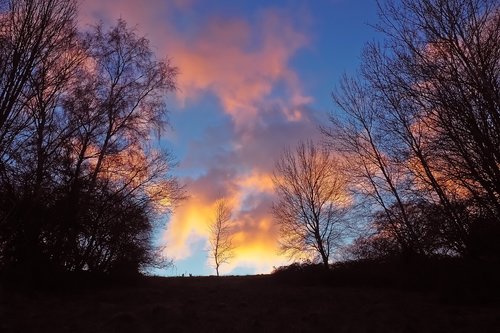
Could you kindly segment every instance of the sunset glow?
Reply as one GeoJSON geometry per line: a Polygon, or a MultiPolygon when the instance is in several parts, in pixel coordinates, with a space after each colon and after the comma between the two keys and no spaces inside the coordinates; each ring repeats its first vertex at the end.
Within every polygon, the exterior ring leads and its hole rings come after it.
{"type": "MultiPolygon", "coordinates": [[[[271,210],[274,194],[271,176],[275,161],[286,146],[292,146],[302,139],[319,138],[318,126],[326,119],[327,112],[331,110],[330,91],[342,72],[357,67],[353,59],[358,56],[366,37],[355,39],[365,31],[370,31],[366,19],[358,16],[355,5],[345,1],[293,2],[281,1],[239,5],[227,1],[205,2],[195,0],[181,1],[90,0],[81,4],[81,27],[98,19],[108,24],[121,17],[148,38],[160,58],[168,57],[179,70],[178,90],[167,102],[173,129],[164,134],[164,148],[171,149],[179,162],[176,171],[189,196],[168,219],[166,231],[159,238],[166,246],[166,254],[176,261],[176,273],[214,274],[207,257],[207,224],[212,216],[216,200],[225,196],[233,206],[235,257],[229,264],[220,267],[223,274],[268,273],[275,267],[287,263],[287,258],[279,253],[277,225],[272,220],[271,210]],[[342,32],[348,23],[353,31],[349,40],[342,32]]],[[[370,4],[366,11],[375,18],[374,4],[370,4]]],[[[129,156],[122,161],[126,163],[137,157],[129,156]]]]}
{"type": "Polygon", "coordinates": [[[485,332],[498,330],[500,237],[500,0],[0,0],[0,331],[11,332],[299,332],[407,332],[485,332]]]}

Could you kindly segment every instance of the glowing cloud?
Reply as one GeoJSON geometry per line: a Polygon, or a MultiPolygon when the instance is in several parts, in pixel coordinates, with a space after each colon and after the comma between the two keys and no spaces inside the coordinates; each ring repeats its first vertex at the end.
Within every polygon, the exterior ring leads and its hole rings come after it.
{"type": "MultiPolygon", "coordinates": [[[[294,23],[283,13],[276,10],[263,11],[253,25],[247,20],[239,18],[230,19],[219,17],[211,17],[207,20],[201,20],[199,28],[188,33],[179,31],[170,21],[175,12],[188,13],[194,1],[177,0],[166,5],[165,1],[149,0],[148,5],[132,0],[120,1],[116,0],[104,1],[88,0],[82,8],[82,24],[94,24],[95,18],[109,22],[123,17],[131,26],[138,26],[141,33],[145,33],[159,49],[159,55],[168,55],[180,69],[178,98],[182,103],[188,99],[196,99],[202,93],[209,91],[217,96],[225,112],[231,115],[237,124],[243,124],[254,119],[261,111],[261,102],[270,99],[274,89],[280,84],[284,85],[286,104],[293,106],[300,106],[312,102],[312,97],[303,94],[297,74],[289,67],[289,61],[297,51],[308,44],[308,37],[294,28],[294,23]]],[[[289,120],[299,120],[301,116],[300,111],[293,108],[282,108],[289,120]]],[[[275,98],[275,102],[284,103],[283,98],[275,98]]]]}
{"type": "Polygon", "coordinates": [[[181,168],[189,173],[190,168],[203,171],[201,176],[184,177],[189,197],[175,212],[163,237],[167,245],[167,255],[179,260],[193,256],[193,244],[207,239],[207,224],[213,214],[213,205],[219,197],[229,198],[234,206],[235,241],[236,245],[235,257],[231,263],[221,268],[223,273],[228,273],[239,267],[252,269],[257,273],[268,272],[275,266],[282,264],[287,260],[278,254],[278,230],[271,217],[271,203],[273,199],[273,185],[270,177],[275,159],[286,144],[294,145],[296,140],[307,138],[318,133],[312,113],[307,107],[313,99],[304,93],[297,72],[289,65],[295,54],[310,43],[308,36],[297,28],[297,24],[285,10],[265,9],[255,14],[254,20],[205,15],[201,17],[194,15],[192,9],[198,2],[181,0],[169,1],[151,0],[146,3],[130,0],[114,0],[106,1],[88,0],[82,7],[84,24],[96,17],[108,21],[123,17],[132,27],[139,23],[139,33],[147,36],[158,49],[159,56],[168,55],[179,69],[177,101],[186,108],[196,106],[198,110],[191,122],[203,122],[204,102],[207,94],[215,97],[229,121],[206,130],[203,138],[191,142],[186,156],[181,159],[181,168]],[[176,13],[181,13],[183,20],[175,20],[176,13]],[[222,138],[214,133],[230,133],[222,138]]]}
{"type": "Polygon", "coordinates": [[[260,249],[267,248],[267,255],[273,258],[276,254],[276,231],[268,216],[270,206],[261,207],[262,202],[251,195],[261,196],[263,192],[271,193],[272,189],[270,182],[269,175],[252,173],[244,176],[234,176],[221,170],[213,170],[206,176],[192,181],[189,185],[189,189],[192,195],[187,202],[178,209],[172,218],[168,232],[165,236],[168,244],[168,254],[176,259],[184,259],[190,255],[190,238],[206,238],[208,234],[208,224],[214,213],[214,203],[221,197],[228,198],[233,208],[233,221],[235,228],[236,257],[241,257],[241,253],[249,252],[247,247],[258,248],[255,242],[259,243],[260,249]],[[207,181],[216,186],[207,186],[207,181]],[[260,243],[259,239],[265,241],[260,243]]]}
{"type": "Polygon", "coordinates": [[[300,122],[288,121],[284,113],[279,110],[268,111],[267,122],[245,132],[237,132],[232,137],[237,144],[225,152],[219,152],[217,157],[201,154],[207,149],[211,149],[212,145],[219,147],[225,143],[226,138],[211,134],[221,131],[232,132],[224,128],[217,128],[207,132],[200,142],[192,144],[186,162],[192,166],[204,165],[206,172],[203,176],[188,180],[188,190],[193,196],[178,209],[171,219],[165,238],[167,246],[167,254],[178,260],[191,256],[192,244],[207,237],[207,224],[213,213],[212,205],[220,197],[230,198],[234,208],[233,221],[235,225],[235,257],[229,264],[222,267],[220,272],[229,273],[236,268],[252,268],[255,273],[267,273],[274,267],[284,264],[287,260],[279,253],[278,235],[279,231],[277,225],[273,223],[271,205],[274,198],[273,184],[271,178],[275,158],[279,155],[286,144],[294,145],[295,141],[317,135],[318,131],[310,113],[306,109],[302,110],[304,117],[300,122]],[[207,147],[206,142],[211,143],[207,147]]]}
{"type": "MultiPolygon", "coordinates": [[[[247,21],[239,20],[228,21],[220,19],[212,19],[199,35],[192,40],[177,42],[175,56],[175,60],[181,69],[180,82],[181,98],[195,97],[199,92],[208,90],[214,93],[219,99],[225,112],[231,115],[237,125],[253,121],[260,111],[261,103],[270,97],[277,84],[284,83],[288,92],[288,99],[297,106],[311,102],[311,98],[303,95],[295,72],[288,67],[289,60],[297,50],[307,44],[306,36],[294,30],[290,22],[276,12],[271,12],[263,14],[261,27],[256,33],[247,21]]],[[[288,119],[295,120],[300,119],[300,113],[290,111],[288,119]]]]}

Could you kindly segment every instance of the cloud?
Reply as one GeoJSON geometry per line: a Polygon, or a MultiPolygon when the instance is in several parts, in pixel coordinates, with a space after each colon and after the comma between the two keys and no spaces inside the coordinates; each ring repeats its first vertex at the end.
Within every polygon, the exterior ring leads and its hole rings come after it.
{"type": "MultiPolygon", "coordinates": [[[[167,233],[165,235],[168,255],[173,257],[177,260],[181,260],[190,256],[190,245],[198,239],[208,237],[208,224],[213,216],[215,203],[218,198],[224,197],[229,199],[233,208],[233,212],[235,256],[229,264],[222,267],[222,272],[226,273],[237,267],[252,267],[258,272],[268,271],[274,266],[283,263],[287,260],[280,255],[277,241],[278,235],[278,229],[270,217],[272,197],[272,187],[269,173],[253,173],[234,176],[229,172],[221,170],[212,170],[205,176],[194,180],[189,187],[193,195],[187,203],[174,215],[167,233]]],[[[207,258],[207,266],[213,264],[207,258]]]]}
{"type": "Polygon", "coordinates": [[[236,225],[235,232],[236,256],[229,264],[222,267],[222,272],[227,273],[237,267],[252,267],[256,273],[268,272],[275,266],[283,264],[288,260],[280,254],[278,241],[279,231],[272,218],[272,203],[275,198],[271,176],[275,161],[286,145],[293,146],[299,141],[319,135],[313,111],[306,108],[301,109],[302,118],[300,122],[287,120],[286,112],[276,107],[263,111],[264,116],[259,125],[239,131],[235,129],[237,125],[227,122],[224,127],[207,128],[204,136],[191,144],[187,157],[183,164],[185,168],[203,165],[206,171],[205,175],[192,179],[185,179],[192,197],[180,207],[173,216],[165,236],[167,247],[167,254],[179,260],[185,259],[191,255],[191,244],[197,240],[207,237],[207,225],[214,212],[213,208],[216,200],[224,196],[232,200],[234,208],[233,221],[236,225]],[[214,154],[205,154],[208,148],[214,154]],[[221,131],[230,135],[220,135],[221,131]],[[213,150],[209,147],[220,147],[213,150]]]}
{"type": "MultiPolygon", "coordinates": [[[[246,21],[239,19],[227,20],[220,18],[215,18],[209,21],[201,33],[191,40],[177,42],[175,60],[181,69],[179,80],[182,98],[194,98],[199,92],[209,90],[218,97],[225,112],[231,116],[237,125],[245,124],[254,120],[261,111],[258,106],[262,101],[271,98],[273,91],[278,84],[284,84],[287,98],[297,105],[310,102],[311,98],[302,94],[296,73],[288,67],[288,63],[297,50],[308,43],[305,35],[294,30],[291,23],[277,12],[271,11],[262,15],[260,29],[255,29],[246,21]]],[[[289,119],[300,119],[300,114],[290,112],[289,119]]]]}
{"type": "MultiPolygon", "coordinates": [[[[192,22],[183,22],[182,27],[189,26],[190,28],[179,30],[174,23],[174,16],[179,12],[187,16],[195,2],[178,0],[167,5],[165,1],[153,0],[147,1],[147,5],[133,0],[112,0],[106,1],[88,0],[81,8],[81,23],[92,24],[97,20],[111,22],[119,18],[125,19],[131,26],[135,26],[150,39],[160,55],[169,56],[180,69],[178,98],[183,102],[189,99],[195,99],[207,91],[213,93],[219,100],[224,111],[230,115],[237,124],[244,124],[255,119],[260,112],[259,105],[262,101],[271,98],[277,85],[283,85],[284,92],[278,100],[285,100],[296,106],[309,104],[313,98],[303,94],[299,79],[295,71],[288,64],[298,50],[307,46],[309,42],[307,35],[293,27],[297,24],[285,10],[270,9],[261,11],[254,22],[243,18],[230,18],[215,15],[208,18],[191,17],[192,22]]],[[[291,120],[300,120],[300,113],[284,107],[287,116],[291,120]]]]}
{"type": "Polygon", "coordinates": [[[286,145],[293,146],[298,141],[318,134],[314,113],[308,106],[313,100],[303,90],[299,76],[291,65],[292,58],[309,44],[308,36],[300,27],[297,17],[285,10],[265,9],[254,14],[252,18],[206,14],[197,15],[197,1],[183,1],[167,2],[158,0],[145,3],[129,0],[116,0],[106,1],[88,0],[83,6],[82,23],[97,17],[108,21],[121,17],[133,26],[139,23],[139,32],[149,38],[160,56],[168,56],[180,70],[178,100],[180,104],[198,108],[196,115],[190,114],[191,122],[204,122],[204,100],[207,94],[214,96],[220,105],[220,111],[226,115],[225,120],[206,128],[202,137],[189,143],[187,153],[180,165],[186,175],[191,170],[202,170],[201,175],[183,178],[191,197],[174,213],[163,237],[167,245],[166,254],[179,261],[192,255],[193,244],[208,237],[207,224],[212,216],[215,202],[220,197],[229,197],[234,206],[236,255],[231,263],[222,267],[222,272],[227,273],[238,267],[252,268],[256,273],[268,272],[275,266],[283,264],[287,259],[279,254],[277,225],[272,221],[271,206],[274,196],[271,178],[274,162],[286,145]]]}

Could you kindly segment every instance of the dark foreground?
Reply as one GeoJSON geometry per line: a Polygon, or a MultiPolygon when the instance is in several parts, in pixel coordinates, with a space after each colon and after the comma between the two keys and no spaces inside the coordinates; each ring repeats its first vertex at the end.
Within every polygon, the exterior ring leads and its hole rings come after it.
{"type": "Polygon", "coordinates": [[[5,286],[0,292],[0,332],[218,332],[307,332],[328,330],[334,332],[500,332],[500,305],[497,299],[482,295],[458,297],[463,291],[459,289],[444,290],[394,287],[389,285],[365,286],[358,284],[309,282],[297,279],[278,278],[274,276],[249,276],[245,277],[228,277],[144,278],[132,284],[66,288],[62,290],[40,291],[13,290],[5,286]]]}

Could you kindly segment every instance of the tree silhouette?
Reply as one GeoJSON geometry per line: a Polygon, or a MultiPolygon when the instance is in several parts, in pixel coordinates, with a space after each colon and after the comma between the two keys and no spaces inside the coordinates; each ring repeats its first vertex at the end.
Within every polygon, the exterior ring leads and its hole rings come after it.
{"type": "Polygon", "coordinates": [[[73,123],[74,141],[67,145],[65,155],[70,157],[64,171],[68,176],[65,220],[70,222],[64,233],[68,239],[60,252],[78,260],[72,264],[77,270],[87,266],[90,259],[94,270],[109,270],[108,261],[112,261],[119,249],[112,249],[119,244],[109,240],[109,228],[116,222],[121,223],[125,233],[127,223],[134,221],[115,208],[121,206],[120,201],[125,202],[125,208],[131,206],[142,209],[151,226],[151,220],[164,201],[173,204],[183,197],[181,187],[168,173],[173,165],[171,156],[150,146],[151,132],[163,130],[165,118],[165,94],[175,88],[174,81],[177,70],[167,62],[160,62],[155,59],[146,39],[137,36],[134,31],[127,29],[125,22],[121,20],[107,32],[100,26],[86,36],[91,65],[82,69],[79,81],[71,87],[71,92],[64,102],[73,123]],[[86,242],[77,241],[83,235],[86,242]],[[72,255],[76,249],[78,256],[72,255]]]}
{"type": "Polygon", "coordinates": [[[72,53],[78,43],[76,32],[76,4],[72,1],[57,0],[49,1],[22,0],[20,1],[6,1],[0,20],[0,189],[0,224],[1,266],[8,265],[34,267],[47,265],[46,254],[41,242],[49,220],[45,211],[46,207],[54,203],[55,197],[49,194],[53,188],[53,175],[49,170],[54,170],[59,157],[62,140],[68,138],[64,123],[59,117],[59,104],[65,87],[71,79],[75,69],[84,60],[80,54],[72,53]]]}
{"type": "Polygon", "coordinates": [[[407,210],[407,202],[411,197],[412,193],[407,190],[408,181],[412,180],[406,166],[398,159],[400,144],[390,139],[391,132],[386,130],[383,121],[384,117],[378,108],[370,91],[358,81],[344,77],[339,90],[332,95],[336,104],[342,110],[343,116],[330,114],[331,127],[323,127],[322,132],[327,138],[329,147],[344,160],[343,169],[348,178],[351,190],[358,196],[365,198],[363,209],[370,209],[375,205],[385,216],[385,230],[392,229],[389,231],[405,254],[423,254],[423,249],[416,226],[410,222],[412,218],[407,210]]]}
{"type": "Polygon", "coordinates": [[[345,79],[339,91],[334,93],[334,100],[343,114],[332,114],[333,125],[328,135],[334,148],[346,152],[357,175],[361,175],[371,195],[385,214],[385,219],[392,228],[398,243],[419,254],[430,255],[443,252],[477,257],[480,250],[476,249],[477,240],[472,240],[471,230],[491,229],[491,224],[500,227],[498,180],[500,176],[499,148],[500,82],[499,74],[500,62],[500,13],[497,1],[489,0],[411,0],[393,1],[379,3],[381,22],[377,27],[387,37],[383,44],[371,43],[365,49],[361,75],[353,79],[345,79]],[[429,253],[426,236],[419,233],[422,228],[412,223],[415,203],[425,202],[428,207],[439,207],[441,219],[432,221],[437,225],[431,229],[439,231],[442,245],[429,253]]]}
{"type": "Polygon", "coordinates": [[[295,150],[286,149],[276,164],[273,176],[273,180],[278,198],[273,204],[273,212],[275,220],[280,227],[280,242],[282,251],[291,257],[318,256],[325,267],[328,267],[333,249],[341,241],[345,227],[344,217],[346,212],[347,203],[344,178],[340,173],[337,162],[329,151],[319,148],[309,141],[305,143],[299,143],[295,150]]]}
{"type": "Polygon", "coordinates": [[[157,60],[146,39],[139,36],[121,20],[107,30],[98,25],[83,35],[76,30],[76,2],[71,0],[18,0],[5,2],[0,17],[0,178],[0,269],[15,270],[34,276],[41,271],[53,272],[86,270],[96,272],[123,271],[125,267],[136,272],[148,265],[157,263],[158,249],[152,245],[152,234],[162,214],[169,213],[176,203],[184,197],[183,189],[170,172],[175,163],[170,153],[160,150],[153,141],[155,134],[163,131],[166,124],[166,94],[174,90],[177,71],[167,59],[157,60]]]}
{"type": "Polygon", "coordinates": [[[219,269],[221,265],[229,262],[234,256],[233,228],[231,218],[232,213],[231,208],[227,200],[228,199],[218,199],[215,204],[215,209],[214,216],[210,222],[209,227],[210,258],[212,258],[214,266],[216,270],[216,275],[219,276],[219,269]]]}

